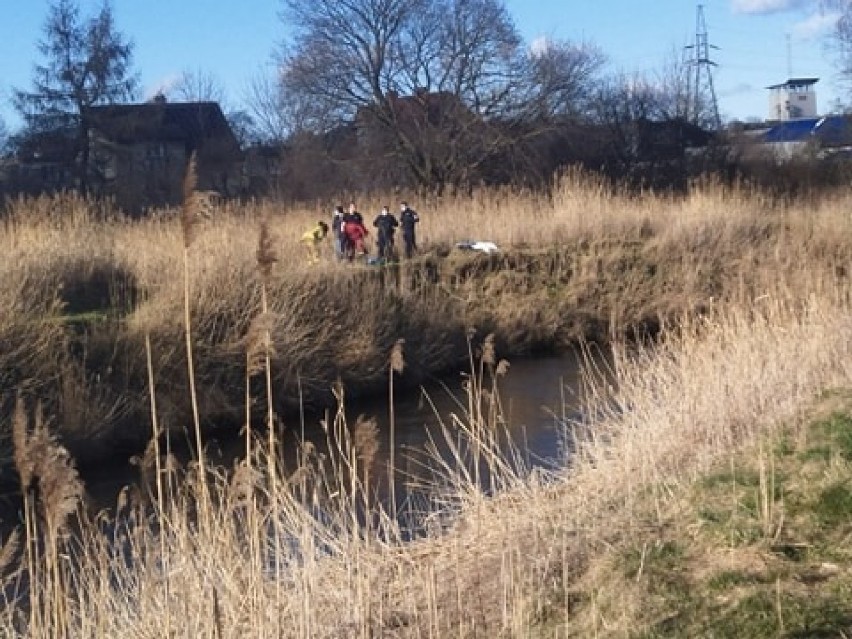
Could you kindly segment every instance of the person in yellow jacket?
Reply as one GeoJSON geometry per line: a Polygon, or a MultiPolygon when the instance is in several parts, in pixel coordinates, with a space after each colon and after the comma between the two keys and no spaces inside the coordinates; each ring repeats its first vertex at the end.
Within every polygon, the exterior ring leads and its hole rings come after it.
{"type": "Polygon", "coordinates": [[[305,232],[302,236],[301,241],[305,247],[307,258],[309,264],[315,264],[319,262],[319,248],[320,244],[326,237],[329,229],[328,225],[323,221],[318,221],[313,228],[305,232]]]}

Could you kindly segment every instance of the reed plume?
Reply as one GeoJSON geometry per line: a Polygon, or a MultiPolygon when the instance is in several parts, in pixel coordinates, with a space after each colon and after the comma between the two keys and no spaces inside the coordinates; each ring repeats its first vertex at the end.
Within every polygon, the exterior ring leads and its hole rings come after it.
{"type": "MultiPolygon", "coordinates": [[[[256,340],[263,346],[258,351],[262,356],[266,387],[268,444],[267,461],[267,470],[269,477],[272,502],[273,533],[274,539],[276,608],[279,609],[282,601],[281,580],[281,564],[279,558],[281,554],[280,537],[277,529],[280,524],[278,474],[277,462],[276,429],[273,406],[271,362],[272,354],[272,326],[268,300],[268,290],[272,267],[277,260],[273,247],[267,219],[261,219],[256,254],[257,265],[261,276],[261,311],[258,329],[263,335],[256,340]]],[[[250,423],[247,423],[247,442],[251,439],[250,423]]],[[[251,365],[251,357],[248,357],[248,364],[251,365]]]]}
{"type": "Polygon", "coordinates": [[[494,342],[495,340],[493,333],[489,333],[485,338],[483,343],[481,359],[482,363],[489,366],[494,366],[496,363],[496,351],[494,342]]]}
{"type": "Polygon", "coordinates": [[[250,371],[259,369],[261,362],[265,371],[267,395],[267,426],[270,431],[270,455],[274,454],[274,443],[272,435],[274,428],[274,420],[271,373],[271,360],[274,354],[274,347],[272,339],[272,334],[275,323],[275,319],[269,311],[268,292],[271,270],[277,259],[268,225],[268,221],[265,217],[260,224],[256,254],[257,266],[261,276],[261,313],[252,323],[247,337],[248,345],[248,362],[250,371]]]}
{"type": "Polygon", "coordinates": [[[405,340],[399,337],[392,348],[389,360],[389,438],[388,461],[388,477],[392,517],[396,523],[397,517],[397,512],[395,488],[395,418],[394,395],[394,374],[402,374],[405,368],[404,351],[405,340]]]}
{"type": "Polygon", "coordinates": [[[403,348],[405,343],[405,338],[397,339],[391,351],[390,360],[390,365],[391,371],[399,374],[403,373],[405,367],[404,352],[403,348]]]}
{"type": "Polygon", "coordinates": [[[197,225],[200,213],[200,195],[197,191],[197,160],[195,152],[193,152],[188,162],[183,183],[183,195],[181,220],[182,234],[184,247],[188,249],[191,245],[194,238],[195,225],[197,225]]]}
{"type": "MultiPolygon", "coordinates": [[[[74,511],[83,493],[83,486],[69,453],[50,432],[44,419],[42,405],[38,403],[35,411],[33,431],[26,438],[26,463],[31,465],[31,484],[37,482],[43,517],[49,529],[59,532],[65,527],[68,518],[74,511]]],[[[24,433],[26,431],[26,417],[22,420],[24,433]]]]}
{"type": "Polygon", "coordinates": [[[19,392],[16,399],[12,422],[13,452],[14,463],[19,476],[22,493],[26,494],[33,480],[34,470],[34,463],[29,450],[29,444],[28,421],[24,399],[19,392]]]}
{"type": "Polygon", "coordinates": [[[265,370],[265,362],[276,355],[275,343],[272,337],[272,331],[276,322],[276,318],[272,312],[262,312],[253,318],[249,325],[245,340],[247,357],[247,375],[253,376],[265,370]]]}
{"type": "Polygon", "coordinates": [[[272,337],[272,330],[275,324],[275,319],[272,313],[262,311],[251,320],[244,340],[246,356],[245,397],[245,423],[246,459],[249,464],[253,463],[252,445],[253,437],[251,422],[251,378],[256,375],[266,370],[266,362],[275,356],[275,346],[272,337]]]}
{"type": "MultiPolygon", "coordinates": [[[[35,559],[37,547],[37,532],[36,521],[32,499],[32,490],[35,474],[35,466],[34,459],[31,453],[28,418],[25,403],[20,391],[16,398],[13,420],[13,458],[20,480],[23,504],[27,566],[28,580],[33,584],[38,583],[37,578],[38,570],[35,559]]],[[[36,619],[36,606],[30,605],[29,622],[30,627],[34,627],[36,619]]]]}
{"type": "MultiPolygon", "coordinates": [[[[153,467],[156,489],[156,500],[158,516],[161,520],[165,518],[165,506],[162,479],[161,454],[159,446],[160,430],[157,410],[153,360],[150,335],[146,330],[145,337],[146,365],[149,394],[151,422],[152,433],[150,442],[146,449],[144,457],[148,458],[149,452],[153,457],[153,467]]],[[[168,576],[168,557],[164,535],[159,535],[161,561],[165,568],[164,573],[168,576]]],[[[165,633],[167,637],[171,634],[170,620],[166,618],[165,623],[165,633]]],[[[166,577],[164,585],[167,597],[169,593],[170,586],[166,577]]],[[[144,459],[142,468],[147,467],[144,459]]]]}
{"type": "Polygon", "coordinates": [[[194,238],[194,227],[197,222],[200,208],[199,195],[196,190],[197,186],[197,162],[196,155],[193,151],[188,163],[183,183],[182,228],[183,233],[184,299],[184,318],[187,364],[192,411],[199,467],[199,474],[203,484],[206,480],[206,473],[195,379],[193,357],[190,303],[189,249],[194,238]]]}
{"type": "Polygon", "coordinates": [[[235,506],[246,505],[251,504],[256,490],[259,485],[261,477],[260,473],[252,466],[248,459],[237,463],[230,481],[230,496],[235,506]]]}
{"type": "MultiPolygon", "coordinates": [[[[363,498],[365,514],[369,513],[370,503],[370,470],[377,454],[379,449],[379,437],[378,429],[375,419],[359,415],[353,427],[352,442],[352,450],[354,454],[353,465],[352,489],[353,499],[357,493],[356,488],[357,474],[357,466],[361,465],[363,476],[363,484],[361,488],[363,498]]],[[[369,527],[369,515],[367,521],[369,527]]]]}
{"type": "Polygon", "coordinates": [[[36,407],[32,432],[29,432],[28,419],[23,399],[19,393],[16,403],[13,421],[14,458],[22,482],[30,595],[30,628],[37,628],[39,624],[49,623],[55,635],[66,636],[69,623],[66,605],[67,598],[65,569],[60,560],[60,544],[71,514],[75,512],[83,494],[83,486],[69,453],[49,431],[40,402],[36,407]],[[40,553],[38,515],[43,523],[44,537],[43,551],[40,553]],[[55,604],[49,611],[45,611],[40,603],[42,598],[55,604]],[[49,621],[40,615],[48,612],[50,616],[49,621]]]}
{"type": "Polygon", "coordinates": [[[366,471],[372,464],[379,449],[378,427],[375,418],[367,418],[361,414],[357,419],[353,427],[353,444],[355,455],[366,471]]]}
{"type": "Polygon", "coordinates": [[[0,576],[2,576],[5,570],[10,566],[18,551],[20,539],[20,534],[18,529],[13,530],[0,549],[0,576]]]}
{"type": "Polygon", "coordinates": [[[260,223],[258,245],[256,253],[256,258],[259,270],[263,279],[268,280],[271,275],[271,269],[278,260],[277,252],[275,251],[271,231],[270,233],[268,219],[264,217],[260,223]]]}
{"type": "MultiPolygon", "coordinates": [[[[147,496],[151,497],[157,488],[158,458],[158,445],[156,439],[152,437],[148,442],[142,455],[134,455],[129,459],[129,463],[137,467],[139,475],[139,481],[147,496]]],[[[158,503],[161,499],[161,495],[157,494],[158,503]]]]}
{"type": "Polygon", "coordinates": [[[69,453],[45,428],[33,432],[33,447],[43,514],[49,534],[58,535],[66,528],[69,516],[75,512],[83,493],[83,485],[69,453]]]}

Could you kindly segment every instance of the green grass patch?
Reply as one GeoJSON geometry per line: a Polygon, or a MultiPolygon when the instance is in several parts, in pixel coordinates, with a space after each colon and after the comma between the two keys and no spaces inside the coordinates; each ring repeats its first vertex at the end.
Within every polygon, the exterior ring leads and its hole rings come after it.
{"type": "Polygon", "coordinates": [[[792,456],[796,451],[796,447],[789,434],[785,433],[779,439],[774,449],[775,456],[782,458],[792,456]]]}
{"type": "Polygon", "coordinates": [[[712,490],[720,488],[726,488],[730,490],[733,487],[758,487],[760,484],[760,475],[756,470],[748,469],[736,469],[732,471],[727,470],[711,474],[701,479],[699,488],[706,490],[712,490]]]}
{"type": "Polygon", "coordinates": [[[747,637],[756,639],[782,637],[838,637],[840,631],[847,630],[852,619],[850,605],[833,597],[813,597],[806,595],[779,594],[770,589],[757,592],[740,600],[732,609],[722,611],[717,620],[709,619],[701,635],[705,637],[747,637]]]}
{"type": "MultiPolygon", "coordinates": [[[[852,603],[835,593],[821,594],[777,592],[775,584],[766,584],[731,602],[703,605],[679,615],[670,617],[637,636],[647,639],[678,638],[745,638],[754,639],[842,637],[852,629],[852,603]]],[[[705,604],[710,600],[704,599],[705,604]]]]}
{"type": "MultiPolygon", "coordinates": [[[[852,462],[852,432],[852,413],[837,411],[825,419],[814,421],[803,431],[791,429],[763,443],[763,462],[754,448],[722,461],[714,470],[693,482],[684,495],[688,508],[672,511],[671,520],[665,522],[665,540],[631,536],[614,555],[612,589],[618,592],[620,583],[639,597],[631,636],[649,638],[709,637],[788,638],[852,636],[852,546],[848,543],[852,528],[852,462]]],[[[826,400],[837,406],[835,395],[826,400]]],[[[650,500],[653,491],[650,487],[645,496],[650,500]]]]}
{"type": "Polygon", "coordinates": [[[84,312],[64,314],[59,316],[57,319],[69,324],[83,324],[107,321],[115,316],[104,310],[92,310],[84,312]]]}
{"type": "Polygon", "coordinates": [[[852,414],[841,412],[836,412],[827,419],[817,424],[816,427],[824,436],[828,440],[828,444],[832,449],[834,453],[847,460],[852,460],[852,414]]]}
{"type": "Polygon", "coordinates": [[[765,537],[759,521],[750,513],[745,513],[740,508],[736,513],[729,510],[715,510],[704,508],[697,514],[704,525],[704,529],[707,534],[712,534],[719,542],[723,540],[726,545],[737,547],[747,546],[756,543],[765,537]]]}
{"type": "Polygon", "coordinates": [[[823,525],[830,526],[852,522],[852,492],[849,481],[845,480],[831,485],[821,491],[813,506],[813,511],[823,525]]]}
{"type": "Polygon", "coordinates": [[[708,507],[701,507],[698,511],[698,516],[702,522],[713,525],[726,525],[731,521],[731,510],[720,510],[708,507]]]}
{"type": "Polygon", "coordinates": [[[712,591],[723,591],[742,586],[758,584],[764,582],[765,578],[756,574],[739,570],[724,570],[714,575],[707,580],[706,587],[712,591]]]}
{"type": "Polygon", "coordinates": [[[658,541],[654,543],[647,544],[640,548],[632,547],[622,554],[622,573],[628,577],[634,577],[642,568],[646,571],[675,569],[682,561],[684,554],[683,548],[674,541],[658,541]]]}
{"type": "Polygon", "coordinates": [[[799,458],[802,462],[817,462],[826,463],[831,460],[832,449],[826,445],[821,445],[808,448],[804,452],[800,453],[799,458]]]}
{"type": "Polygon", "coordinates": [[[668,599],[673,599],[683,603],[684,598],[688,597],[689,591],[686,575],[687,556],[683,545],[672,540],[663,541],[659,540],[639,547],[630,547],[620,557],[620,571],[626,580],[644,580],[650,592],[660,593],[668,599]]]}

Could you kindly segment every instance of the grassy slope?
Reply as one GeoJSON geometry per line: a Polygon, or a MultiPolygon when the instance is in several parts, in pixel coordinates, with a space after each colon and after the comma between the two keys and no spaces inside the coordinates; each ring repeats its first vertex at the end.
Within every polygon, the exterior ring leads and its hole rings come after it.
{"type": "MultiPolygon", "coordinates": [[[[570,591],[577,617],[596,617],[593,629],[602,636],[667,637],[846,637],[852,633],[852,391],[831,394],[819,402],[817,412],[800,427],[792,427],[755,448],[734,454],[683,488],[661,517],[650,498],[633,515],[643,522],[639,533],[620,539],[591,562],[585,574],[570,591]]],[[[545,618],[535,628],[540,635],[562,634],[554,620],[545,618]]]]}
{"type": "MultiPolygon", "coordinates": [[[[763,207],[758,198],[744,209],[711,194],[677,203],[620,201],[611,226],[600,226],[589,241],[565,246],[607,247],[590,258],[577,278],[616,286],[593,288],[587,298],[633,305],[650,290],[657,298],[708,305],[708,313],[666,330],[652,350],[616,349],[616,387],[591,388],[586,415],[595,425],[578,424],[579,448],[568,468],[548,478],[505,470],[488,445],[495,422],[475,413],[447,417],[449,440],[467,437],[501,482],[499,495],[485,496],[460,467],[437,468],[442,499],[427,505],[425,537],[412,544],[399,537],[384,512],[375,513],[381,534],[352,515],[372,502],[367,460],[349,448],[332,457],[339,469],[329,477],[306,467],[292,477],[266,477],[263,463],[238,476],[215,475],[212,488],[198,485],[191,467],[171,500],[119,506],[129,512],[117,527],[127,553],[113,553],[98,519],[74,551],[80,562],[73,579],[46,580],[31,636],[56,637],[58,625],[73,627],[77,636],[162,636],[170,625],[187,636],[479,636],[635,636],[650,632],[700,637],[706,620],[730,622],[717,636],[744,636],[750,617],[737,607],[756,602],[755,623],[773,624],[761,602],[773,601],[787,632],[796,627],[796,604],[777,576],[799,574],[799,588],[829,572],[813,602],[825,602],[810,627],[828,618],[834,600],[827,584],[840,583],[842,556],[823,553],[809,535],[808,512],[820,513],[821,534],[829,535],[832,513],[843,512],[846,499],[836,433],[846,428],[799,429],[803,410],[821,390],[852,385],[852,330],[846,274],[851,227],[841,201],[803,215],[763,207]],[[671,261],[671,279],[631,268],[637,252],[613,250],[605,238],[628,236],[652,204],[663,208],[642,248],[671,261]],[[270,538],[288,540],[274,551],[281,559],[288,579],[273,579],[268,560],[270,538]],[[783,465],[799,460],[802,452],[818,478],[797,488],[798,474],[783,465]],[[706,283],[724,284],[725,300],[703,299],[706,283]],[[783,447],[771,440],[782,424],[792,424],[783,447]],[[811,576],[790,569],[799,552],[811,576]],[[701,596],[714,582],[727,600],[701,596]],[[147,518],[145,508],[157,508],[156,525],[147,518]],[[311,482],[331,480],[323,492],[311,482]],[[318,502],[328,517],[316,517],[318,502]]],[[[250,241],[240,236],[242,260],[223,273],[239,219],[213,222],[198,252],[195,275],[198,329],[215,331],[251,314],[242,302],[253,299],[245,278],[253,271],[250,241]]],[[[173,292],[169,285],[172,227],[153,223],[142,230],[121,226],[115,233],[134,237],[122,251],[140,261],[131,268],[152,292],[133,326],[162,329],[157,371],[179,366],[179,323],[173,321],[173,292]]],[[[520,279],[504,289],[512,294],[540,295],[535,274],[523,269],[493,275],[520,279]]],[[[461,276],[456,289],[473,309],[491,299],[477,289],[478,279],[461,276]]],[[[0,635],[16,636],[21,609],[13,600],[1,613],[0,635]]],[[[300,297],[297,304],[280,304],[284,316],[329,317],[300,297]]],[[[347,291],[347,271],[331,268],[328,273],[347,291]]],[[[50,266],[59,253],[47,251],[32,266],[50,266]]],[[[163,470],[168,495],[175,471],[163,470]]],[[[236,346],[228,355],[242,362],[245,353],[236,346]]],[[[384,366],[387,354],[373,346],[374,355],[384,366]]],[[[468,405],[490,401],[483,392],[468,405]]],[[[299,326],[283,323],[283,335],[299,326]]],[[[27,565],[18,551],[14,563],[27,565]]]]}

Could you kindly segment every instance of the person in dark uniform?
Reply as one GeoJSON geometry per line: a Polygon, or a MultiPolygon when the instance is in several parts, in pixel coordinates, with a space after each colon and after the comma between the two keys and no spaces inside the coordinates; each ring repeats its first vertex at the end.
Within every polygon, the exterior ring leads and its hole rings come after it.
{"type": "Polygon", "coordinates": [[[333,235],[334,250],[336,257],[343,258],[346,253],[346,238],[343,229],[344,210],[342,205],[337,205],[334,210],[333,214],[331,227],[333,235]]]}
{"type": "Polygon", "coordinates": [[[419,220],[418,214],[412,209],[408,205],[407,201],[402,201],[401,205],[400,224],[402,228],[402,232],[404,244],[404,255],[409,260],[417,249],[415,227],[419,220]]]}
{"type": "Polygon", "coordinates": [[[389,206],[384,206],[379,214],[374,221],[373,225],[378,229],[377,244],[378,242],[378,258],[387,260],[391,258],[394,242],[394,233],[399,224],[396,218],[389,211],[389,206]]]}

